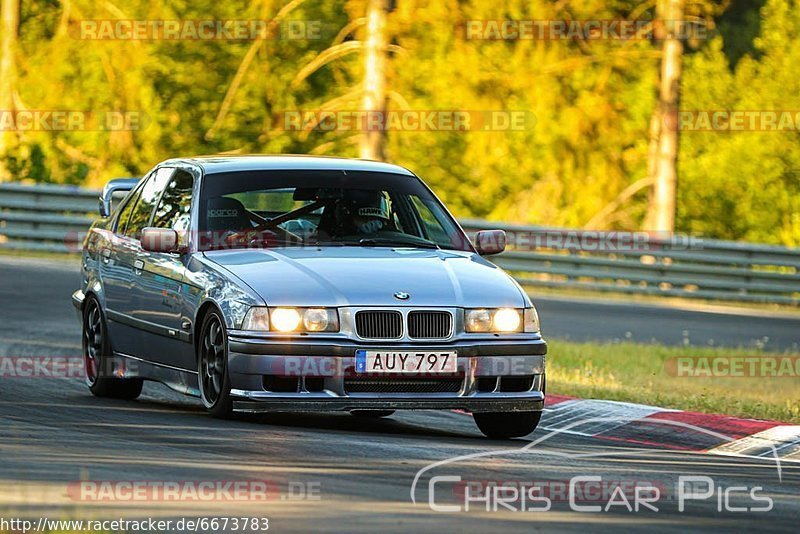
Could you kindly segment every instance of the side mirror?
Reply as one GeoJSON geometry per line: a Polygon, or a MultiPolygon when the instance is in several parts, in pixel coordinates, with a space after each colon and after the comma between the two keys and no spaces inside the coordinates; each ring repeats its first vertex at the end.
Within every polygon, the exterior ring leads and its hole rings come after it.
{"type": "Polygon", "coordinates": [[[98,210],[101,217],[107,217],[111,215],[112,207],[112,199],[115,194],[126,193],[133,189],[140,180],[137,178],[124,178],[122,179],[115,179],[108,182],[105,186],[99,198],[99,203],[98,210]]]}
{"type": "Polygon", "coordinates": [[[474,240],[478,254],[483,255],[491,255],[498,254],[504,251],[506,247],[506,233],[502,230],[484,230],[476,232],[474,240]]]}
{"type": "Polygon", "coordinates": [[[178,234],[174,229],[146,227],[142,231],[141,240],[142,248],[150,252],[165,253],[177,252],[178,248],[178,234]]]}

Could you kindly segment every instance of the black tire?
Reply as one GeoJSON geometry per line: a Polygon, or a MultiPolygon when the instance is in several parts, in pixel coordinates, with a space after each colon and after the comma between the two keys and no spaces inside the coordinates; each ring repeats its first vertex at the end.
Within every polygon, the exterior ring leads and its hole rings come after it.
{"type": "Polygon", "coordinates": [[[228,371],[228,359],[227,334],[224,322],[218,311],[212,310],[205,315],[201,328],[198,346],[196,346],[198,366],[198,384],[201,400],[207,411],[214,417],[225,419],[230,418],[233,414],[233,402],[230,395],[231,386],[228,371]]]}
{"type": "Polygon", "coordinates": [[[364,418],[368,418],[375,419],[388,417],[394,414],[396,410],[354,410],[350,412],[353,416],[364,418]]]}
{"type": "Polygon", "coordinates": [[[535,430],[541,418],[541,411],[534,412],[496,412],[476,413],[472,414],[476,424],[483,434],[492,439],[505,439],[526,436],[535,430]]]}
{"type": "Polygon", "coordinates": [[[85,374],[85,382],[94,396],[100,397],[124,399],[130,400],[138,397],[141,393],[143,385],[143,380],[138,378],[124,379],[108,376],[111,370],[109,360],[111,353],[111,343],[102,308],[96,298],[91,296],[86,299],[83,309],[82,346],[85,374]]]}

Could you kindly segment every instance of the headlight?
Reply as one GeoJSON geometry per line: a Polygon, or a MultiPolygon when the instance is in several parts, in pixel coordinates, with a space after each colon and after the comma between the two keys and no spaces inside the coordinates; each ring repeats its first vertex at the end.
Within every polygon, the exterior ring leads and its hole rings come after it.
{"type": "Polygon", "coordinates": [[[493,318],[493,324],[494,330],[502,332],[515,332],[519,330],[522,323],[519,311],[515,309],[504,308],[496,311],[493,318]]]}
{"type": "Polygon", "coordinates": [[[320,308],[310,308],[305,310],[303,317],[303,323],[305,330],[314,332],[319,331],[325,331],[328,327],[331,321],[329,310],[320,308]]]}
{"type": "MultiPolygon", "coordinates": [[[[465,331],[471,333],[478,333],[482,332],[493,333],[535,332],[536,330],[529,330],[528,310],[509,308],[500,308],[498,309],[470,309],[465,311],[465,331]]],[[[538,318],[535,322],[538,328],[538,318]]]]}
{"type": "Polygon", "coordinates": [[[339,330],[338,312],[332,308],[293,308],[283,307],[269,309],[265,307],[253,307],[247,313],[242,325],[242,330],[265,331],[272,331],[285,333],[294,332],[335,332],[339,330]]]}
{"type": "Polygon", "coordinates": [[[465,318],[465,328],[467,332],[487,332],[491,331],[492,321],[491,311],[484,309],[477,309],[473,310],[467,310],[465,318]]]}
{"type": "Polygon", "coordinates": [[[300,324],[301,316],[297,309],[291,308],[277,308],[271,311],[271,328],[280,332],[290,332],[295,331],[300,324]]]}

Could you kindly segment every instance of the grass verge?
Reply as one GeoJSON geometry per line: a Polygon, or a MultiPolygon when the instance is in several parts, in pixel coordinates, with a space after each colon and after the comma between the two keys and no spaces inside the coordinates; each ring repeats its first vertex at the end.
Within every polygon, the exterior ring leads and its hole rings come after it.
{"type": "Polygon", "coordinates": [[[549,393],[580,397],[631,402],[685,410],[796,423],[800,423],[800,354],[767,354],[752,350],[696,347],[670,347],[658,345],[630,343],[578,343],[557,340],[548,340],[547,373],[547,389],[549,393]],[[781,376],[737,377],[725,376],[676,376],[675,368],[676,358],[690,357],[719,358],[744,357],[771,358],[785,356],[793,357],[794,373],[781,376]]]}
{"type": "Polygon", "coordinates": [[[56,252],[36,251],[9,249],[7,249],[0,247],[0,257],[11,257],[23,259],[27,258],[32,259],[37,259],[70,262],[79,262],[81,257],[79,254],[75,254],[56,252]]]}

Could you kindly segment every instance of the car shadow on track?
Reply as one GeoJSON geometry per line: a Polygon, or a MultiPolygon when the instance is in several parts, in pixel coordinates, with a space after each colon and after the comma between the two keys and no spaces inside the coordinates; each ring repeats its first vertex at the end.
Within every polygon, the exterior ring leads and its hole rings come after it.
{"type": "MultiPolygon", "coordinates": [[[[479,440],[486,443],[509,443],[502,440],[489,440],[481,435],[469,416],[448,411],[441,412],[421,411],[419,412],[399,412],[388,418],[375,418],[357,417],[345,412],[324,413],[320,412],[280,412],[265,414],[237,414],[229,421],[218,420],[218,424],[228,424],[243,423],[290,429],[299,429],[350,432],[404,436],[479,440]],[[409,418],[416,419],[409,422],[409,418]]],[[[145,395],[136,402],[156,408],[178,409],[194,415],[202,415],[206,424],[210,418],[197,400],[177,395],[167,391],[159,391],[154,395],[145,395]]],[[[528,440],[515,440],[519,443],[528,440]]]]}
{"type": "Polygon", "coordinates": [[[212,424],[220,428],[270,427],[279,430],[298,430],[355,433],[399,437],[419,438],[478,441],[482,444],[509,445],[521,446],[531,440],[527,438],[512,440],[490,440],[481,434],[468,414],[445,411],[400,411],[390,417],[374,419],[354,416],[346,412],[280,412],[264,414],[236,414],[229,420],[215,419],[208,415],[197,399],[179,394],[157,384],[146,384],[144,394],[135,401],[129,401],[95,398],[90,393],[68,392],[64,407],[101,408],[114,412],[130,414],[140,424],[163,424],[166,417],[174,423],[176,418],[182,419],[180,425],[206,427],[212,424]]]}
{"type": "Polygon", "coordinates": [[[248,422],[276,427],[297,428],[320,430],[332,430],[350,432],[421,436],[431,437],[464,438],[478,438],[478,434],[469,434],[459,431],[433,427],[406,421],[399,420],[401,416],[395,415],[389,418],[373,419],[358,417],[345,413],[312,413],[278,413],[254,415],[240,415],[237,419],[248,422]]]}

